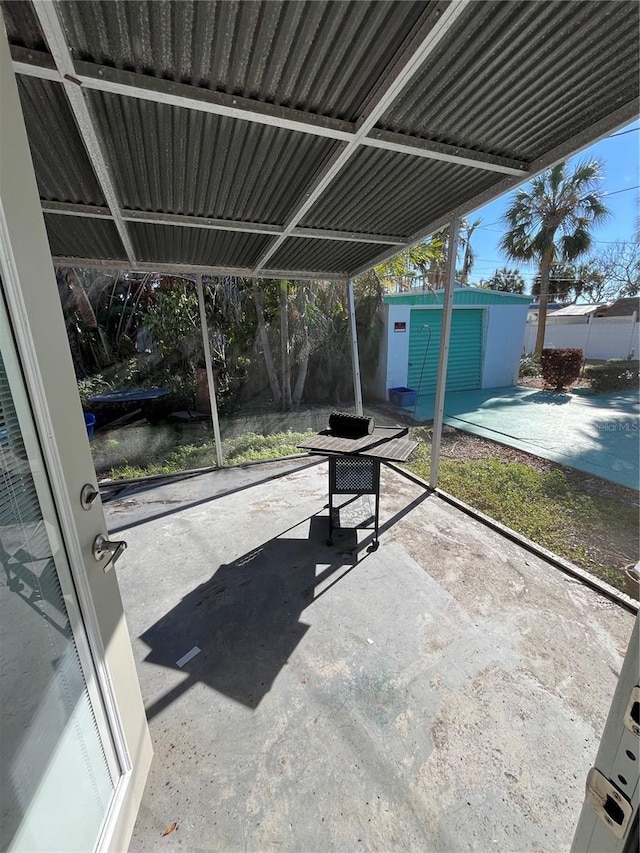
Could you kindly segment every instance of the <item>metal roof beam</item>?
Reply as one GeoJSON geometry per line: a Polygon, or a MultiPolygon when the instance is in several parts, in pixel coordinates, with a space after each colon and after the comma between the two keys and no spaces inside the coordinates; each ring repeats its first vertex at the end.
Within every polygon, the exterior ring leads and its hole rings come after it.
{"type": "MultiPolygon", "coordinates": [[[[119,213],[125,222],[139,222],[148,224],[171,225],[212,230],[231,231],[272,235],[280,235],[284,230],[283,226],[200,217],[177,214],[156,213],[137,210],[130,210],[122,208],[119,213]]],[[[309,228],[295,228],[291,236],[313,239],[382,244],[397,246],[403,246],[407,237],[309,228]]],[[[109,208],[63,202],[42,201],[43,213],[103,219],[113,219],[109,208]]]]}
{"type": "Polygon", "coordinates": [[[10,47],[13,69],[16,74],[50,80],[56,82],[62,82],[62,77],[51,55],[45,52],[32,50],[20,46],[12,45],[10,47]]]}
{"type": "Polygon", "coordinates": [[[41,205],[43,213],[48,214],[75,216],[88,218],[114,220],[110,208],[98,206],[63,202],[41,200],[41,205]]]}
{"type": "Polygon", "coordinates": [[[290,236],[297,237],[326,240],[335,240],[345,242],[354,242],[385,244],[393,245],[399,248],[404,245],[405,239],[397,236],[381,234],[333,230],[302,227],[296,227],[291,232],[290,236]]]}
{"type": "Polygon", "coordinates": [[[361,142],[365,146],[392,151],[430,159],[434,159],[520,177],[527,177],[529,173],[529,167],[526,163],[457,146],[445,144],[380,129],[373,129],[370,134],[361,142]]]}
{"type": "Polygon", "coordinates": [[[437,4],[429,15],[418,33],[386,78],[378,87],[374,96],[357,122],[355,137],[332,156],[297,206],[282,235],[274,240],[258,261],[254,270],[257,275],[307,213],[318,200],[356,152],[365,138],[395,100],[418,72],[468,6],[471,0],[446,0],[437,4]]]}
{"type": "MultiPolygon", "coordinates": [[[[74,63],[75,76],[85,88],[248,121],[346,142],[355,139],[356,129],[352,123],[217,92],[163,79],[78,61],[74,63]]],[[[487,170],[525,176],[528,172],[526,163],[458,146],[450,145],[374,128],[360,141],[362,145],[430,159],[440,160],[487,170]]],[[[62,79],[49,55],[15,46],[12,50],[14,70],[18,73],[58,82],[62,79]]]]}
{"type": "Polygon", "coordinates": [[[281,227],[267,224],[234,221],[178,214],[158,213],[137,210],[121,209],[122,218],[126,221],[158,225],[171,225],[209,230],[220,230],[272,235],[278,235],[281,231],[281,227]]]}
{"type": "Polygon", "coordinates": [[[105,156],[80,84],[75,75],[74,65],[54,3],[43,0],[34,0],[33,6],[65,89],[66,94],[95,173],[105,199],[113,217],[114,223],[130,263],[133,267],[136,263],[134,249],[125,224],[119,213],[119,204],[105,156]]]}
{"type": "MultiPolygon", "coordinates": [[[[552,166],[556,163],[576,154],[636,119],[640,112],[640,101],[635,99],[620,106],[613,112],[594,123],[550,150],[530,164],[530,180],[552,166]]],[[[485,204],[498,198],[524,182],[516,177],[505,177],[472,198],[435,220],[412,236],[403,248],[410,248],[422,240],[442,229],[453,219],[460,218],[469,214],[485,204]]],[[[350,278],[356,277],[399,254],[397,250],[389,250],[381,254],[371,261],[349,273],[350,278]]]]}
{"type": "Polygon", "coordinates": [[[134,268],[125,259],[102,259],[61,256],[55,256],[51,259],[56,267],[66,267],[88,269],[119,270],[138,272],[146,272],[179,275],[195,275],[200,274],[216,276],[225,275],[232,275],[244,278],[260,278],[298,280],[321,280],[345,283],[349,278],[342,272],[296,270],[266,269],[257,276],[253,276],[250,268],[223,267],[192,264],[172,264],[168,263],[138,262],[134,268]]]}
{"type": "MultiPolygon", "coordinates": [[[[347,141],[354,136],[355,127],[352,123],[329,117],[242,97],[165,79],[77,60],[74,65],[75,76],[85,88],[97,91],[145,100],[157,103],[244,120],[303,133],[347,141]]],[[[21,55],[18,51],[12,55],[21,55]]]]}

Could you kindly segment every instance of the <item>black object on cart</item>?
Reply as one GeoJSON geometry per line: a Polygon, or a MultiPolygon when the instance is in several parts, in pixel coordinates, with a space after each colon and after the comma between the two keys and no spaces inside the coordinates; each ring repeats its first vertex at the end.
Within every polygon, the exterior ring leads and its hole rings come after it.
{"type": "MultiPolygon", "coordinates": [[[[407,460],[418,443],[408,437],[408,428],[394,427],[375,427],[372,432],[357,438],[339,436],[331,429],[322,431],[299,446],[318,454],[329,456],[329,530],[326,545],[332,545],[334,530],[339,527],[347,527],[340,523],[340,508],[335,506],[334,497],[338,495],[351,495],[355,497],[370,495],[374,496],[375,507],[373,517],[374,534],[371,550],[378,548],[380,488],[380,462],[385,461],[403,462],[407,460]]],[[[362,528],[366,525],[359,524],[352,527],[362,528]]]]}

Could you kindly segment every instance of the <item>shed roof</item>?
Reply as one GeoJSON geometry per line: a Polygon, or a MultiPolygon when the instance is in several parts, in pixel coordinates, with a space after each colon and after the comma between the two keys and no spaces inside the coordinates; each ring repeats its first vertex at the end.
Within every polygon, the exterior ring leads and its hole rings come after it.
{"type": "Polygon", "coordinates": [[[601,306],[597,316],[617,317],[634,315],[640,316],[640,296],[629,296],[617,299],[611,304],[605,306],[601,306]]]}
{"type": "Polygon", "coordinates": [[[212,0],[54,0],[0,0],[9,38],[52,252],[57,264],[271,276],[344,278],[359,273],[638,116],[638,63],[640,8],[634,0],[521,0],[434,0],[421,2],[385,0],[239,0],[225,3],[212,0]]]}
{"type": "MultiPolygon", "coordinates": [[[[530,296],[522,294],[516,294],[479,288],[467,287],[454,287],[453,302],[454,306],[469,305],[493,305],[497,304],[528,305],[530,301],[530,296]]],[[[404,293],[388,294],[383,298],[383,302],[394,305],[433,306],[443,306],[444,294],[443,289],[404,293]]]]}
{"type": "Polygon", "coordinates": [[[607,303],[599,303],[597,304],[576,304],[568,305],[555,311],[553,316],[556,317],[583,316],[588,316],[597,312],[606,307],[607,303]]]}

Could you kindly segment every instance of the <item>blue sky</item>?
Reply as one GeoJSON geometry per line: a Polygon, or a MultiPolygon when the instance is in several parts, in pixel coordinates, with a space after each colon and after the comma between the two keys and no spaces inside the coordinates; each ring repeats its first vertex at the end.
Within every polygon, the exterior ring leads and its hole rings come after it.
{"type": "MultiPolygon", "coordinates": [[[[605,202],[613,214],[605,223],[593,230],[594,250],[606,248],[607,243],[633,240],[638,216],[638,186],[640,182],[640,122],[636,121],[583,151],[567,162],[572,163],[586,159],[600,159],[603,164],[604,179],[602,187],[607,194],[605,202]]],[[[513,191],[468,215],[469,222],[481,217],[482,223],[472,234],[472,245],[476,258],[470,277],[470,284],[478,283],[481,278],[488,278],[496,268],[516,266],[500,253],[498,244],[504,230],[500,220],[513,195],[513,191]]],[[[518,266],[525,280],[529,282],[536,274],[536,264],[518,266]]]]}

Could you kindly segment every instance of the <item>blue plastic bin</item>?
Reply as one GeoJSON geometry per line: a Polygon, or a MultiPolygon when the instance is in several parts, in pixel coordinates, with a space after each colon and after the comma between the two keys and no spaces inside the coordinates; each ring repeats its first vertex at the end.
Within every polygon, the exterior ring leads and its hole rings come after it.
{"type": "Polygon", "coordinates": [[[85,413],[84,417],[87,433],[90,440],[93,436],[96,419],[95,415],[91,413],[85,413]]]}
{"type": "Polygon", "coordinates": [[[405,408],[410,408],[415,405],[418,391],[404,387],[389,388],[389,394],[390,402],[394,405],[405,408]]]}

